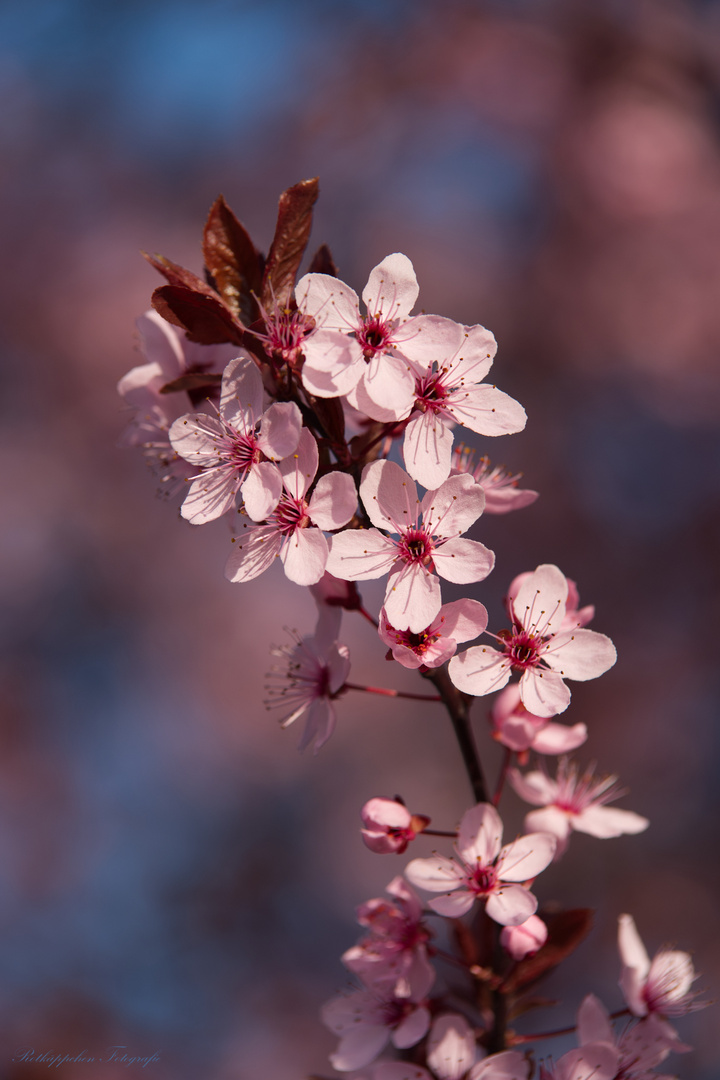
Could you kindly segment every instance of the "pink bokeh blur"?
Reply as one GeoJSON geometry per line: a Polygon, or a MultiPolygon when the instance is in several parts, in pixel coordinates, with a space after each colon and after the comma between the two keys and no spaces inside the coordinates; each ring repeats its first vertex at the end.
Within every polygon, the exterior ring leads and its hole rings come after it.
{"type": "MultiPolygon", "coordinates": [[[[0,10],[2,304],[2,660],[0,671],[1,1014],[0,1073],[12,1080],[35,1080],[48,1068],[18,1050],[160,1055],[144,1072],[159,1079],[295,1080],[328,1072],[333,1038],[319,1023],[319,1005],[348,982],[338,957],[355,939],[354,907],[384,889],[404,860],[373,855],[361,843],[359,810],[369,797],[399,795],[441,828],[453,827],[470,801],[447,720],[437,707],[350,694],[340,702],[338,731],[317,756],[297,754],[297,729],[282,730],[262,706],[270,645],[313,629],[311,596],[275,571],[244,587],[226,583],[227,525],[190,526],[161,501],[139,455],[115,446],[127,419],[114,385],[135,362],[134,323],[158,281],[138,251],[156,251],[199,272],[201,231],[208,208],[220,191],[262,247],[270,242],[278,193],[302,177],[321,176],[312,245],[329,243],[344,279],[359,290],[381,257],[403,250],[416,266],[423,309],[492,328],[500,345],[492,375],[529,412],[526,432],[479,448],[517,471],[541,498],[511,517],[482,518],[472,534],[498,554],[492,577],[469,591],[501,626],[501,598],[512,577],[545,561],[557,563],[598,611],[593,627],[613,637],[620,660],[603,680],[575,686],[567,721],[587,723],[591,736],[578,758],[617,773],[631,791],[621,804],[651,819],[647,834],[603,842],[573,835],[568,856],[542,879],[541,901],[597,907],[595,933],[547,989],[564,1003],[535,1021],[563,1028],[588,990],[618,1009],[616,918],[631,911],[651,952],[664,941],[692,951],[710,996],[720,977],[717,673],[718,551],[720,547],[720,18],[713,4],[406,0],[248,4],[37,1],[0,10]]],[[[355,681],[416,690],[417,675],[390,662],[368,623],[344,616],[355,681]]],[[[714,1080],[720,1067],[714,1017],[698,1012],[680,1032],[698,1051],[681,1062],[686,1080],[714,1080]]],[[[133,1069],[80,1062],[55,1069],[61,1078],[114,1080],[133,1069]]],[[[491,776],[500,760],[481,700],[473,713],[491,776]]],[[[378,611],[382,584],[362,587],[366,606],[378,611]]],[[[513,795],[508,835],[520,826],[525,808],[513,795]]]]}

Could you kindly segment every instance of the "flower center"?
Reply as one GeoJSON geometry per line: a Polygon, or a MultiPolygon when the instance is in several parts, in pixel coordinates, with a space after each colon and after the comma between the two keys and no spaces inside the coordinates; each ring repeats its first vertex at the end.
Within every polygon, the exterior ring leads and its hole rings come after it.
{"type": "Polygon", "coordinates": [[[514,669],[523,671],[536,666],[540,663],[542,647],[545,639],[522,628],[516,626],[511,630],[500,631],[498,635],[504,646],[504,652],[514,669]]]}
{"type": "Polygon", "coordinates": [[[441,637],[440,633],[432,633],[427,629],[418,633],[415,633],[409,630],[397,630],[388,624],[387,628],[389,633],[393,636],[397,644],[403,645],[417,654],[421,655],[441,637]]]}
{"type": "Polygon", "coordinates": [[[357,339],[361,346],[366,360],[370,360],[379,352],[385,351],[390,338],[390,330],[387,322],[383,320],[381,316],[377,315],[366,318],[357,333],[357,339]]]}
{"type": "Polygon", "coordinates": [[[433,562],[432,558],[433,544],[431,538],[424,530],[416,528],[410,528],[403,533],[398,546],[399,556],[408,564],[421,564],[432,570],[433,562]]]}
{"type": "Polygon", "coordinates": [[[261,458],[261,453],[257,446],[257,441],[254,434],[234,435],[231,440],[228,456],[229,463],[239,472],[246,472],[252,464],[259,462],[261,458]]]}
{"type": "Polygon", "coordinates": [[[498,878],[495,868],[491,865],[484,865],[478,864],[472,874],[469,884],[470,888],[479,895],[487,895],[495,889],[498,878]]]}
{"type": "Polygon", "coordinates": [[[441,381],[445,371],[432,373],[416,380],[415,391],[415,407],[422,412],[430,411],[435,412],[441,411],[443,407],[442,403],[448,396],[448,392],[441,381]]]}
{"type": "Polygon", "coordinates": [[[280,533],[287,535],[294,533],[296,529],[309,527],[310,520],[307,510],[308,505],[304,499],[296,499],[283,493],[277,506],[270,519],[280,533]]]}

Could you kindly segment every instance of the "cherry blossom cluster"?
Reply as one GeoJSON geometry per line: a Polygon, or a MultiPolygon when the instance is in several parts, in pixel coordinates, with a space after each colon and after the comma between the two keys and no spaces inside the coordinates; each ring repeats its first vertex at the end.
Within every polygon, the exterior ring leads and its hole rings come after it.
{"type": "Polygon", "coordinates": [[[361,296],[341,280],[324,245],[298,280],[318,182],[305,180],[281,196],[278,226],[267,257],[260,253],[222,198],[214,204],[204,231],[204,278],[160,257],[149,260],[167,281],[153,293],[153,309],[137,320],[142,363],[120,380],[119,392],[134,414],[121,441],[142,449],[166,497],[180,497],[180,516],[193,526],[224,520],[229,534],[225,576],[233,584],[254,580],[279,561],[289,581],[311,589],[318,611],[313,631],[276,647],[265,700],[285,727],[303,719],[300,746],[320,750],[335,730],[340,699],[351,690],[443,704],[452,721],[475,798],[455,829],[432,830],[429,813],[412,813],[399,798],[373,797],[362,807],[362,840],[376,854],[395,855],[439,837],[453,845],[450,854],[427,849],[391,879],[386,898],[369,900],[357,910],[363,937],[341,957],[358,986],[326,1003],[321,1018],[339,1040],[330,1065],[363,1080],[651,1080],[668,1054],[687,1050],[668,1020],[702,1005],[691,988],[696,976],[688,953],[664,948],[650,961],[630,915],[619,916],[620,984],[626,1007],[613,1014],[590,992],[577,1013],[577,1047],[553,1061],[533,1045],[555,1036],[553,1031],[519,1032],[514,1025],[534,1005],[527,991],[577,947],[591,926],[588,911],[545,910],[534,883],[567,853],[573,831],[603,840],[641,832],[650,824],[638,812],[607,806],[623,794],[614,775],[598,775],[569,756],[588,740],[587,725],[556,720],[571,705],[569,682],[594,680],[614,666],[617,652],[608,636],[589,628],[595,607],[581,607],[577,585],[552,563],[519,573],[506,588],[507,625],[490,630],[488,610],[475,595],[448,600],[444,585],[477,587],[493,571],[496,555],[470,533],[485,514],[508,514],[531,506],[539,495],[463,441],[518,433],[527,423],[523,405],[486,380],[498,350],[491,331],[436,315],[414,314],[420,291],[412,263],[404,253],[389,254],[371,270],[361,296]],[[388,660],[424,676],[423,693],[350,683],[350,652],[341,639],[343,612],[365,618],[388,660]],[[505,750],[494,795],[490,797],[468,712],[473,699],[489,697],[490,734],[505,750]],[[504,844],[499,801],[510,791],[530,805],[521,835],[504,844]],[[356,583],[373,579],[384,582],[384,599],[377,616],[365,608],[356,583]]]}

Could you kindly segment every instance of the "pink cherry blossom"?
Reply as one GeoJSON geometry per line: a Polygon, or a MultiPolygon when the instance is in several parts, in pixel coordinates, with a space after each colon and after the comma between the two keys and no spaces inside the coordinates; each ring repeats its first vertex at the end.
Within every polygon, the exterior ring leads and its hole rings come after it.
{"type": "Polygon", "coordinates": [[[272,654],[283,662],[271,670],[269,677],[273,680],[267,687],[269,696],[265,703],[267,708],[282,708],[287,713],[281,719],[281,727],[286,728],[305,715],[305,727],[300,743],[301,750],[312,744],[316,753],[334,731],[336,720],[334,701],[346,681],[350,668],[349,650],[346,645],[319,640],[314,635],[303,638],[295,637],[294,644],[273,647],[272,654]]]}
{"type": "Polygon", "coordinates": [[[500,935],[500,942],[503,947],[514,960],[519,961],[525,957],[534,956],[546,942],[548,934],[547,925],[536,915],[532,915],[522,924],[511,927],[504,927],[500,935]]]}
{"type": "Polygon", "coordinates": [[[481,457],[477,465],[474,464],[475,450],[462,444],[453,450],[451,466],[451,475],[469,473],[483,489],[486,497],[485,512],[492,514],[504,514],[532,504],[538,497],[538,493],[532,490],[519,488],[518,483],[523,474],[512,475],[502,466],[491,467],[490,460],[487,456],[481,457]]]}
{"type": "Polygon", "coordinates": [[[287,578],[301,585],[313,585],[322,578],[328,557],[329,545],[321,530],[339,529],[351,519],[357,506],[357,496],[354,482],[348,474],[335,471],[328,473],[319,480],[309,501],[305,498],[318,469],[318,451],[315,439],[307,428],[303,428],[296,452],[281,462],[279,467],[285,491],[280,495],[279,503],[264,525],[245,525],[226,564],[225,575],[232,582],[250,581],[264,573],[278,556],[282,560],[287,578]]]}
{"type": "Polygon", "coordinates": [[[517,1051],[503,1051],[486,1057],[473,1066],[468,1074],[467,1080],[528,1080],[531,1066],[525,1055],[517,1051]]]}
{"type": "Polygon", "coordinates": [[[321,1010],[322,1020],[328,1028],[341,1038],[336,1052],[330,1056],[332,1067],[342,1072],[363,1068],[374,1060],[390,1041],[397,1049],[406,1049],[418,1043],[429,1030],[430,1014],[426,1006],[410,997],[399,997],[379,984],[373,989],[363,989],[331,999],[321,1010]]]}
{"type": "Polygon", "coordinates": [[[456,1013],[442,1013],[434,1018],[428,1037],[427,1052],[427,1063],[439,1080],[460,1080],[475,1062],[476,1054],[476,1041],[474,1032],[464,1017],[456,1013]]]}
{"type": "Polygon", "coordinates": [[[358,943],[343,954],[342,960],[346,967],[361,978],[371,989],[380,984],[389,984],[394,995],[419,1001],[427,995],[435,980],[435,971],[428,958],[427,943],[431,935],[422,918],[422,906],[419,897],[399,875],[391,881],[386,890],[393,898],[392,902],[382,898],[367,901],[358,908],[358,922],[369,931],[358,943]]]}
{"type": "Polygon", "coordinates": [[[394,628],[419,633],[432,625],[441,608],[440,585],[436,573],[450,581],[463,584],[483,580],[494,566],[494,554],[480,543],[460,537],[482,514],[484,496],[481,489],[467,476],[451,477],[435,491],[427,492],[421,502],[414,481],[395,463],[384,460],[372,462],[364,468],[360,492],[366,511],[376,529],[347,530],[334,537],[326,569],[335,576],[349,580],[371,579],[389,574],[385,598],[385,615],[394,628]],[[399,534],[399,540],[385,535],[380,529],[399,534]]]}
{"type": "Polygon", "coordinates": [[[668,1022],[656,1014],[652,1014],[643,1019],[628,1026],[617,1037],[613,1030],[608,1012],[596,996],[589,994],[584,999],[578,1011],[577,1022],[578,1040],[581,1046],[593,1045],[599,1043],[606,1044],[619,1051],[618,1071],[617,1076],[623,1080],[651,1080],[659,1075],[649,1071],[666,1059],[671,1052],[688,1052],[691,1048],[680,1042],[675,1031],[668,1022]]]}
{"type": "Polygon", "coordinates": [[[570,726],[564,725],[531,714],[522,703],[519,685],[514,682],[500,692],[494,702],[489,716],[494,738],[503,745],[519,754],[532,750],[542,754],[559,754],[573,751],[587,740],[587,727],[583,722],[570,726]]]}
{"type": "Polygon", "coordinates": [[[412,884],[431,892],[446,892],[445,896],[430,901],[429,906],[440,914],[450,917],[458,917],[466,913],[477,899],[485,901],[487,914],[498,923],[508,926],[516,926],[526,921],[537,909],[537,900],[529,890],[518,883],[532,879],[551,863],[555,851],[556,839],[548,833],[530,834],[502,847],[502,822],[494,806],[484,803],[471,808],[463,816],[455,846],[460,862],[436,854],[431,859],[413,859],[404,872],[412,884]]]}
{"type": "Polygon", "coordinates": [[[415,378],[409,360],[426,365],[438,351],[444,349],[448,333],[454,335],[458,324],[433,316],[409,317],[419,291],[412,263],[404,254],[396,253],[388,256],[373,269],[362,295],[367,313],[362,316],[358,295],[346,284],[328,275],[311,273],[301,279],[295,291],[298,307],[315,321],[317,329],[304,343],[305,362],[302,373],[303,383],[311,393],[321,397],[349,396],[351,405],[378,421],[398,420],[408,415],[413,405],[415,378]]]}
{"type": "Polygon", "coordinates": [[[565,1054],[552,1066],[542,1065],[540,1071],[540,1080],[616,1080],[620,1061],[620,1052],[610,1044],[604,1042],[588,1044],[579,1049],[572,1050],[565,1054]]]}
{"type": "Polygon", "coordinates": [[[389,622],[384,607],[380,614],[379,636],[390,648],[393,658],[407,668],[416,669],[420,667],[433,668],[445,663],[456,651],[458,643],[474,639],[486,629],[488,618],[486,608],[477,601],[467,598],[443,605],[438,614],[430,625],[418,633],[408,630],[397,630],[389,622]]]}
{"type": "Polygon", "coordinates": [[[219,517],[235,506],[238,489],[242,492],[246,511],[253,520],[261,521],[271,513],[279,501],[283,485],[281,473],[275,463],[296,451],[302,428],[302,417],[298,406],[291,402],[273,404],[263,413],[263,384],[259,369],[248,354],[230,361],[223,374],[220,404],[217,416],[202,414],[185,414],[173,423],[169,435],[172,446],[181,457],[200,468],[201,472],[191,483],[181,510],[181,515],[193,524],[204,524],[219,517]]]}
{"type": "Polygon", "coordinates": [[[679,950],[664,948],[658,951],[651,962],[631,916],[624,914],[619,917],[618,945],[623,966],[620,979],[620,985],[629,1009],[636,1016],[642,1017],[652,1013],[662,1016],[677,1016],[705,1007],[709,1002],[697,1000],[697,993],[690,990],[696,976],[690,954],[679,950]]]}
{"type": "MultiPolygon", "coordinates": [[[[568,590],[565,605],[565,615],[560,627],[560,632],[570,631],[587,625],[595,617],[595,605],[587,605],[582,608],[579,607],[579,595],[577,586],[573,579],[566,578],[568,590]]],[[[511,620],[514,620],[514,600],[521,586],[527,582],[532,576],[532,572],[524,572],[513,579],[504,600],[506,609],[511,620]]]]}
{"type": "Polygon", "coordinates": [[[411,841],[430,824],[430,819],[424,815],[412,815],[400,800],[377,797],[368,801],[362,808],[361,815],[364,826],[361,833],[366,846],[376,853],[403,853],[411,841]]]}
{"type": "Polygon", "coordinates": [[[558,840],[556,858],[564,852],[571,831],[578,831],[599,838],[611,838],[626,834],[637,834],[648,828],[649,820],[633,812],[607,807],[606,803],[619,797],[624,793],[618,788],[616,776],[597,778],[590,772],[580,775],[576,765],[564,757],[559,761],[555,780],[551,779],[544,766],[539,770],[522,774],[516,769],[510,770],[508,777],[516,793],[526,801],[544,808],[527,814],[524,825],[527,829],[552,833],[558,840]]]}
{"type": "Polygon", "coordinates": [[[191,400],[187,392],[161,393],[163,387],[188,374],[220,374],[228,362],[237,352],[237,347],[229,345],[204,346],[189,342],[183,334],[152,309],[136,320],[141,350],[147,362],[130,370],[118,383],[118,394],[137,411],[118,442],[122,446],[140,446],[159,481],[159,494],[170,498],[181,490],[188,475],[188,465],[180,459],[170,442],[169,433],[173,421],[191,408],[191,400]]]}
{"type": "Polygon", "coordinates": [[[526,426],[526,413],[521,405],[496,387],[482,382],[489,370],[497,347],[493,335],[482,326],[464,327],[445,319],[448,325],[445,347],[423,365],[413,364],[415,375],[415,396],[412,413],[405,432],[403,456],[408,473],[425,487],[436,488],[449,477],[452,463],[453,427],[458,423],[480,434],[492,436],[519,432],[526,426]]]}
{"type": "Polygon", "coordinates": [[[543,564],[523,580],[510,602],[513,621],[512,628],[496,635],[500,650],[486,646],[475,646],[450,660],[449,670],[453,683],[464,692],[479,696],[501,689],[514,671],[520,672],[520,694],[524,705],[535,716],[550,717],[565,710],[570,702],[570,692],[563,680],[567,678],[583,681],[600,676],[615,663],[616,653],[612,642],[604,635],[583,628],[565,629],[566,607],[569,591],[567,579],[557,567],[551,564],[543,564]]]}
{"type": "Polygon", "coordinates": [[[271,309],[267,309],[257,300],[258,306],[264,321],[264,332],[249,330],[252,335],[260,340],[271,359],[285,363],[292,367],[297,365],[303,353],[303,343],[316,326],[314,320],[302,311],[282,306],[274,298],[271,309]]]}

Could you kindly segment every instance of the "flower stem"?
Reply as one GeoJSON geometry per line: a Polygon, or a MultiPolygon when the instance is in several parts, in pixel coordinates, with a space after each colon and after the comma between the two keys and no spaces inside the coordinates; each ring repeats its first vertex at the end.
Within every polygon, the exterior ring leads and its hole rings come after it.
{"type": "Polygon", "coordinates": [[[422,672],[422,676],[435,684],[450,716],[476,802],[488,802],[487,790],[477,749],[469,718],[468,699],[452,683],[445,667],[422,672]]]}
{"type": "Polygon", "coordinates": [[[377,629],[379,625],[378,621],[362,606],[360,606],[355,609],[377,629]]]}
{"type": "Polygon", "coordinates": [[[390,697],[433,702],[439,702],[444,699],[439,695],[426,695],[400,691],[393,689],[365,686],[346,682],[340,690],[353,690],[377,694],[390,697]]]}
{"type": "Polygon", "coordinates": [[[512,759],[513,751],[506,747],[505,754],[495,793],[492,801],[494,806],[497,807],[499,803],[504,785],[510,765],[512,759]]]}

